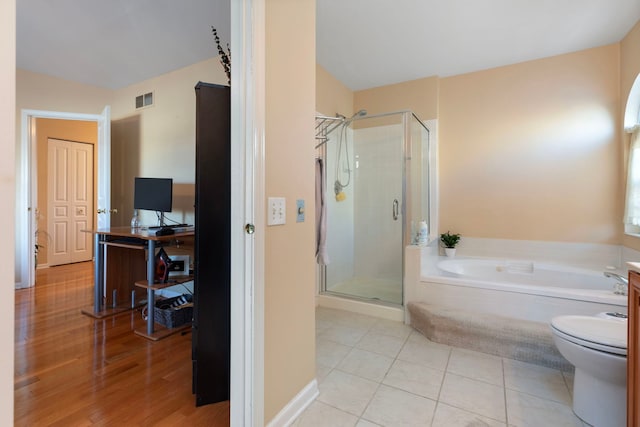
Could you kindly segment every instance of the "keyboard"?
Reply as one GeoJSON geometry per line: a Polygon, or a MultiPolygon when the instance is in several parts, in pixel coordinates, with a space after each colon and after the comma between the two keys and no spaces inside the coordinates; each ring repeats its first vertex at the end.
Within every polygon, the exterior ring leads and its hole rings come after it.
{"type": "Polygon", "coordinates": [[[169,224],[171,225],[159,226],[149,226],[148,229],[151,230],[159,229],[164,227],[165,228],[180,228],[189,227],[192,225],[186,224],[169,224]]]}

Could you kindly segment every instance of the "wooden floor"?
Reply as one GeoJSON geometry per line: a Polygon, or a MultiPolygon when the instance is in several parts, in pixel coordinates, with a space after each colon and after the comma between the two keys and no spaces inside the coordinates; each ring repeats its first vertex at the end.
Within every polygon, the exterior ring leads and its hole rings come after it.
{"type": "Polygon", "coordinates": [[[157,342],[152,342],[134,334],[133,329],[145,327],[139,310],[112,318],[97,320],[81,314],[80,309],[92,305],[93,269],[91,262],[38,270],[36,288],[16,291],[15,330],[15,426],[229,426],[229,402],[196,408],[191,390],[191,334],[177,334],[157,342]]]}

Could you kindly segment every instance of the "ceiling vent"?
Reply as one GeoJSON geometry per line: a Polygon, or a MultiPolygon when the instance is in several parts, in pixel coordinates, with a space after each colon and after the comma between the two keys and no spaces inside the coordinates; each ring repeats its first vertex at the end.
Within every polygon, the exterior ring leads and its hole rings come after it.
{"type": "Polygon", "coordinates": [[[142,95],[136,96],[135,101],[136,110],[137,109],[148,107],[153,105],[153,91],[142,95]]]}

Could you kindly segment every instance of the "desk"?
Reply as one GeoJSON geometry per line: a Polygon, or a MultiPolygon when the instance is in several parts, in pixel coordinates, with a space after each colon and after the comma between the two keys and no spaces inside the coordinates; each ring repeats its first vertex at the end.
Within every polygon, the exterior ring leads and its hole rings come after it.
{"type": "MultiPolygon", "coordinates": [[[[93,317],[100,318],[134,308],[134,303],[126,307],[120,306],[114,301],[113,307],[107,309],[102,298],[104,294],[108,295],[112,292],[114,287],[105,282],[105,271],[115,268],[121,270],[121,265],[105,265],[105,247],[108,246],[133,251],[132,254],[141,254],[138,256],[121,256],[120,259],[126,259],[128,264],[125,273],[130,275],[141,274],[138,270],[145,265],[138,260],[144,258],[145,248],[148,254],[146,264],[146,283],[154,284],[155,270],[155,251],[158,244],[167,243],[173,240],[194,236],[194,230],[188,227],[187,231],[179,231],[172,235],[158,236],[149,233],[148,229],[142,228],[133,230],[129,227],[112,227],[108,229],[103,229],[88,231],[94,233],[94,255],[95,259],[94,272],[94,296],[93,311],[83,310],[82,312],[93,317]],[[128,239],[133,238],[140,239],[141,243],[121,242],[122,238],[128,239]]],[[[155,290],[159,289],[157,284],[153,286],[144,286],[147,291],[147,302],[148,312],[146,334],[139,334],[151,338],[154,334],[154,312],[155,290]]],[[[125,284],[127,292],[134,292],[134,281],[139,281],[140,277],[132,279],[125,284]]],[[[172,286],[172,283],[160,285],[164,287],[172,286]]]]}

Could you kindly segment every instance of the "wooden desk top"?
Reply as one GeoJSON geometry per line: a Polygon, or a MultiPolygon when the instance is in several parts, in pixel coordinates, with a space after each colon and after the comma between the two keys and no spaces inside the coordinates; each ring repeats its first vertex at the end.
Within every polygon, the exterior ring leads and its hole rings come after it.
{"type": "Polygon", "coordinates": [[[173,234],[169,235],[157,236],[154,234],[155,230],[150,230],[144,226],[132,231],[131,227],[124,226],[122,227],[111,227],[106,229],[90,230],[83,230],[81,231],[97,234],[101,234],[106,236],[125,237],[133,237],[146,240],[162,241],[171,240],[177,237],[186,237],[194,235],[194,227],[185,227],[187,231],[177,231],[173,234]]]}

